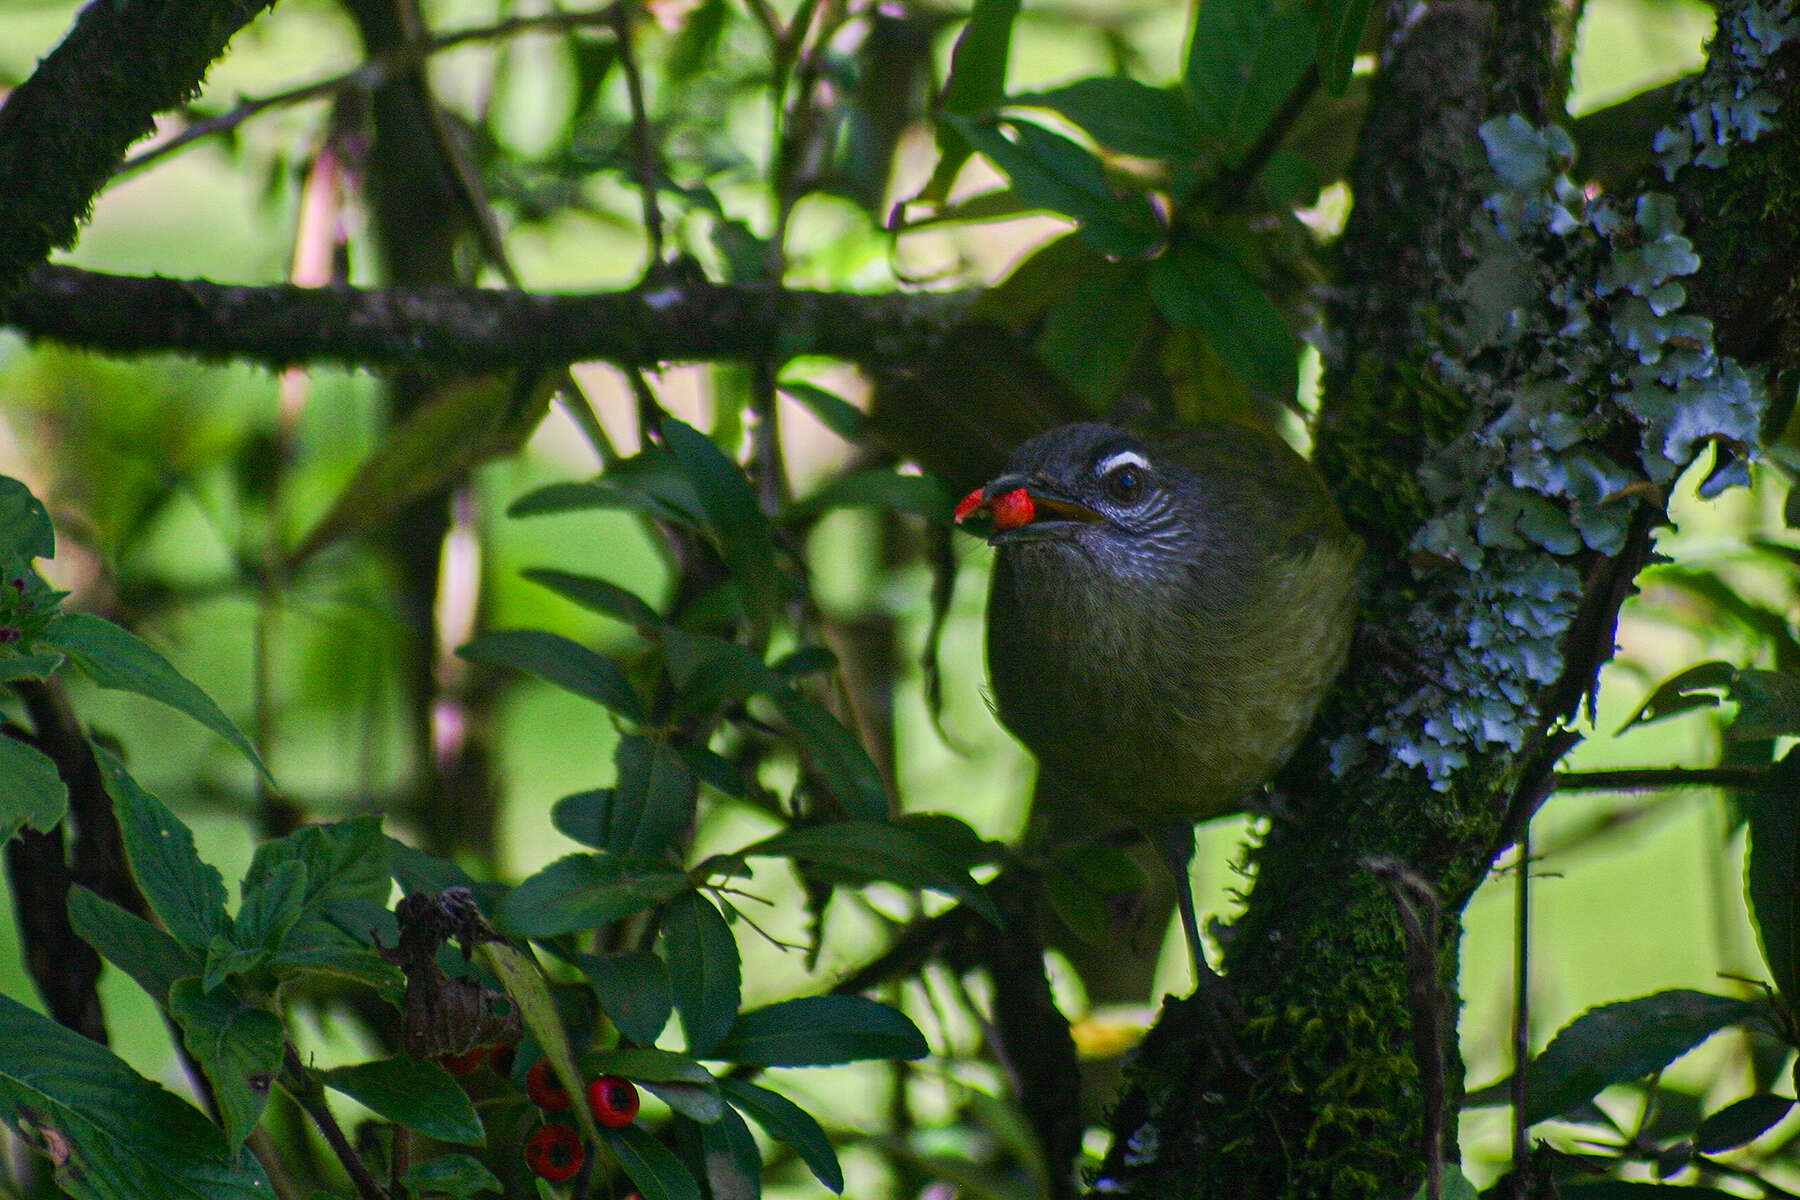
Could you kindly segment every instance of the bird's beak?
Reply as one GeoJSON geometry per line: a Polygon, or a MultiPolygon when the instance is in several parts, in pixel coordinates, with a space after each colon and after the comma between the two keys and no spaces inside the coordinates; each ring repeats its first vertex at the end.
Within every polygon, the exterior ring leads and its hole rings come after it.
{"type": "Polygon", "coordinates": [[[990,544],[1067,537],[1072,526],[1103,520],[1099,513],[1062,495],[1039,480],[1020,474],[1006,474],[967,495],[955,510],[954,523],[977,522],[969,530],[979,535],[985,533],[990,544]]]}

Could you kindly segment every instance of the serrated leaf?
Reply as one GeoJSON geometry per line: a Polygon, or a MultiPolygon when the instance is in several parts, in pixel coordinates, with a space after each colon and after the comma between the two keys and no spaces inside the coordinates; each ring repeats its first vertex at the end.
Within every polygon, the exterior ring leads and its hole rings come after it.
{"type": "Polygon", "coordinates": [[[918,516],[928,521],[943,523],[950,519],[953,505],[941,484],[934,477],[889,470],[865,470],[838,477],[817,491],[793,504],[782,516],[784,522],[813,517],[835,508],[866,507],[918,516]]]}
{"type": "Polygon", "coordinates": [[[1186,161],[1199,157],[1204,148],[1198,122],[1183,96],[1121,76],[1087,78],[1047,92],[1029,93],[1010,98],[1009,104],[1049,108],[1079,127],[1101,145],[1124,154],[1153,159],[1186,161]]]}
{"type": "Polygon", "coordinates": [[[782,689],[771,693],[771,699],[787,722],[802,755],[820,783],[826,787],[848,817],[878,822],[887,816],[888,799],[881,777],[868,753],[844,725],[825,708],[793,689],[782,689]]]}
{"type": "Polygon", "coordinates": [[[242,950],[275,953],[288,932],[300,918],[307,892],[308,876],[306,864],[295,859],[276,863],[261,873],[254,884],[247,878],[243,886],[243,898],[233,925],[232,940],[242,950]]]}
{"type": "Polygon", "coordinates": [[[653,1044],[666,1026],[674,1007],[669,970],[661,957],[649,950],[598,955],[578,955],[576,961],[591,984],[602,1009],[626,1038],[645,1045],[653,1044]]]}
{"type": "Polygon", "coordinates": [[[675,417],[664,416],[661,425],[663,439],[695,493],[753,631],[768,629],[780,596],[772,529],[741,469],[700,432],[675,417]]]}
{"type": "Polygon", "coordinates": [[[74,932],[110,963],[125,971],[161,1005],[166,1004],[174,982],[201,974],[203,957],[140,917],[78,885],[70,888],[68,899],[69,918],[74,932]]]}
{"type": "Polygon", "coordinates": [[[617,1157],[625,1172],[645,1200],[704,1200],[692,1171],[652,1134],[635,1124],[616,1129],[606,1128],[602,1132],[608,1146],[617,1157]]]}
{"type": "Polygon", "coordinates": [[[848,442],[859,444],[865,439],[868,420],[862,411],[828,390],[803,381],[785,380],[777,383],[778,389],[802,405],[833,433],[848,442]]]}
{"type": "Polygon", "coordinates": [[[998,925],[1000,918],[990,899],[964,868],[927,837],[902,826],[880,822],[852,820],[791,828],[741,850],[741,857],[786,857],[830,867],[860,880],[888,880],[953,896],[998,925]]]}
{"type": "Polygon", "coordinates": [[[826,995],[799,998],[740,1013],[731,1031],[709,1057],[754,1066],[821,1066],[876,1059],[918,1059],[930,1052],[922,1035],[908,1017],[893,1007],[860,996],[826,995]]]}
{"type": "Polygon", "coordinates": [[[392,889],[387,839],[383,835],[381,817],[365,815],[338,822],[306,826],[282,838],[263,842],[257,847],[243,884],[246,892],[259,888],[269,872],[283,862],[297,862],[306,866],[306,884],[301,906],[303,915],[317,913],[332,902],[360,900],[385,907],[392,889]]]}
{"type": "Polygon", "coordinates": [[[530,568],[523,572],[524,577],[551,590],[588,610],[608,616],[635,627],[649,629],[659,624],[660,618],[647,602],[628,590],[603,579],[546,568],[530,568]]]}
{"type": "Polygon", "coordinates": [[[95,747],[96,758],[115,807],[132,872],[153,911],[176,940],[195,950],[204,951],[229,929],[225,885],[217,869],[199,860],[191,832],[162,802],[139,786],[114,756],[101,747],[95,747]]]}
{"type": "Polygon", "coordinates": [[[520,937],[547,937],[601,926],[672,899],[691,886],[686,874],[659,861],[596,853],[565,856],[523,882],[503,899],[494,915],[503,930],[520,937]]]}
{"type": "Polygon", "coordinates": [[[1185,239],[1149,265],[1149,288],[1157,307],[1171,324],[1203,333],[1221,360],[1253,387],[1271,397],[1283,399],[1293,396],[1297,383],[1299,346],[1277,309],[1254,278],[1220,249],[1198,240],[1185,239]]]}
{"type": "Polygon", "coordinates": [[[282,1021],[275,1013],[249,1003],[228,987],[207,991],[199,979],[187,978],[175,982],[168,996],[168,1011],[181,1027],[184,1045],[205,1073],[219,1107],[229,1147],[240,1147],[257,1125],[266,1106],[281,1061],[285,1037],[282,1021]]]}
{"type": "Polygon", "coordinates": [[[741,1079],[727,1078],[721,1081],[721,1087],[728,1100],[761,1126],[765,1132],[794,1150],[819,1182],[834,1193],[842,1193],[844,1183],[841,1166],[827,1135],[812,1116],[788,1099],[770,1090],[741,1079]]]}
{"type": "Polygon", "coordinates": [[[26,825],[43,833],[55,827],[67,811],[67,789],[53,760],[22,740],[0,732],[0,843],[7,842],[26,825]]]}
{"type": "Polygon", "coordinates": [[[482,1192],[502,1192],[502,1183],[480,1161],[467,1154],[447,1154],[413,1166],[402,1179],[402,1185],[415,1196],[447,1195],[457,1200],[475,1197],[482,1192]]]}
{"type": "Polygon", "coordinates": [[[473,1105],[451,1075],[438,1064],[402,1055],[320,1072],[321,1083],[352,1098],[387,1120],[437,1139],[465,1145],[481,1145],[486,1135],[473,1105]]]}
{"type": "Polygon", "coordinates": [[[1694,1148],[1703,1154],[1711,1155],[1723,1153],[1754,1141],[1783,1119],[1796,1103],[1793,1098],[1764,1093],[1745,1097],[1706,1117],[1694,1133],[1694,1148]]]}
{"type": "Polygon", "coordinates": [[[512,630],[489,633],[458,649],[459,656],[475,661],[493,663],[529,673],[584,698],[594,700],[631,721],[642,721],[642,704],[623,671],[616,664],[573,640],[543,630],[512,630]]]}
{"type": "Polygon", "coordinates": [[[681,1013],[689,1053],[706,1057],[730,1031],[738,1015],[741,998],[741,968],[737,944],[723,918],[710,901],[695,892],[676,901],[664,912],[661,934],[667,954],[674,1005],[681,1013]]]}
{"type": "Polygon", "coordinates": [[[53,558],[55,554],[54,528],[45,507],[22,482],[11,477],[0,475],[0,569],[12,563],[24,568],[34,558],[53,558]]]}
{"type": "Polygon", "coordinates": [[[109,1050],[0,995],[0,1114],[29,1146],[41,1152],[51,1148],[56,1183],[75,1200],[265,1200],[274,1194],[260,1166],[248,1151],[231,1152],[221,1131],[188,1103],[140,1076],[109,1050]]]}
{"type": "Polygon", "coordinates": [[[1640,1079],[1661,1069],[1725,1027],[1763,1018],[1764,1006],[1733,998],[1678,988],[1590,1009],[1563,1028],[1527,1067],[1525,1122],[1530,1125],[1560,1115],[1593,1098],[1607,1087],[1640,1079]]]}
{"type": "Polygon", "coordinates": [[[127,630],[90,613],[63,613],[39,640],[65,653],[71,662],[102,688],[128,691],[158,701],[197,720],[233,745],[266,777],[268,773],[253,745],[207,694],[178,671],[154,648],[127,630]]]}
{"type": "Polygon", "coordinates": [[[1257,142],[1315,59],[1314,27],[1300,3],[1277,0],[1208,0],[1198,6],[1184,79],[1188,96],[1203,133],[1224,147],[1233,162],[1257,142]]]}

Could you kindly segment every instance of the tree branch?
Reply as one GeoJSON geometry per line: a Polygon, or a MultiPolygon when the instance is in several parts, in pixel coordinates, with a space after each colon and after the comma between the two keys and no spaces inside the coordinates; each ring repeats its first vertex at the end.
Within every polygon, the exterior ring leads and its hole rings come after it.
{"type": "Polygon", "coordinates": [[[110,179],[131,144],[152,132],[154,115],[191,95],[232,36],[274,0],[116,0],[84,7],[67,37],[10,96],[0,114],[0,297],[8,294],[53,248],[71,246],[95,196],[110,179]]]}
{"type": "Polygon", "coordinates": [[[661,281],[653,290],[555,295],[447,286],[379,290],[227,285],[210,281],[118,276],[47,265],[14,297],[0,302],[0,323],[28,336],[121,356],[166,351],[213,361],[249,361],[276,368],[303,363],[336,363],[373,369],[402,367],[460,373],[595,360],[645,367],[672,361],[749,361],[818,353],[873,367],[918,363],[973,302],[976,292],[864,295],[661,281]]]}

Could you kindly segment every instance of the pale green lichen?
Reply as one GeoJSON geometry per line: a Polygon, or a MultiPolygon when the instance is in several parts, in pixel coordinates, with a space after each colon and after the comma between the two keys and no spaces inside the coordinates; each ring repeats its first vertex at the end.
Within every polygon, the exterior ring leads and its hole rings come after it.
{"type": "Polygon", "coordinates": [[[1756,140],[1773,129],[1780,99],[1765,85],[1771,58],[1786,42],[1800,34],[1800,18],[1789,4],[1749,3],[1722,14],[1708,69],[1682,88],[1683,120],[1659,132],[1654,143],[1665,178],[1672,179],[1678,170],[1690,164],[1716,169],[1727,162],[1731,147],[1756,140]]]}
{"type": "MultiPolygon", "coordinates": [[[[1494,184],[1471,233],[1475,261],[1457,289],[1455,315],[1443,323],[1431,366],[1438,378],[1472,400],[1470,425],[1421,465],[1418,481],[1437,514],[1418,531],[1411,546],[1421,584],[1447,569],[1466,572],[1466,583],[1454,589],[1433,587],[1401,624],[1416,633],[1432,678],[1368,734],[1399,763],[1423,770],[1434,787],[1446,789],[1454,772],[1490,752],[1517,750],[1539,719],[1531,699],[1558,677],[1565,661],[1561,644],[1581,597],[1581,579],[1571,559],[1585,550],[1610,555],[1624,548],[1640,496],[1667,485],[1710,444],[1720,447],[1720,464],[1701,485],[1706,496],[1748,480],[1746,460],[1767,402],[1758,379],[1714,351],[1710,321],[1681,309],[1687,294],[1680,280],[1701,267],[1670,196],[1649,193],[1628,204],[1589,199],[1566,174],[1575,150],[1566,132],[1509,115],[1481,128],[1494,184]]],[[[1334,755],[1341,770],[1358,758],[1357,739],[1345,738],[1334,755]]]]}

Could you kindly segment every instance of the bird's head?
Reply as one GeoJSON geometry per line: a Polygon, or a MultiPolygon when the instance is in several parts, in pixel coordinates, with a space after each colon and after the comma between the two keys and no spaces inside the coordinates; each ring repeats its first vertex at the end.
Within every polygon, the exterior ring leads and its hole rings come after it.
{"type": "Polygon", "coordinates": [[[1166,574],[1171,566],[1192,560],[1201,533],[1194,516],[1201,508],[1193,473],[1137,436],[1099,423],[1060,427],[1025,442],[1012,453],[1003,474],[969,494],[957,507],[955,521],[1000,547],[1014,546],[1075,554],[1112,573],[1141,577],[1166,574]]]}

